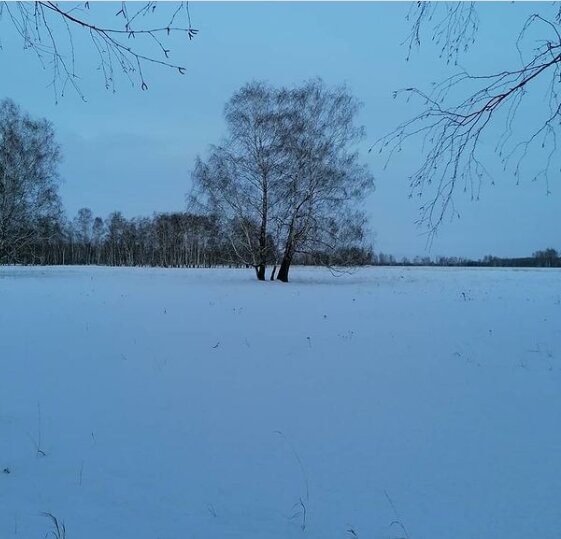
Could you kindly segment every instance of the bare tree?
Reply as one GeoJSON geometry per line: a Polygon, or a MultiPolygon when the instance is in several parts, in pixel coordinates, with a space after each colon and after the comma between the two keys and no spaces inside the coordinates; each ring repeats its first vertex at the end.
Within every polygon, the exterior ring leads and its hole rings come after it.
{"type": "Polygon", "coordinates": [[[89,208],[80,208],[78,211],[73,223],[74,243],[79,246],[78,259],[84,264],[90,264],[92,256],[93,232],[94,216],[92,210],[89,208]]]}
{"type": "Polygon", "coordinates": [[[53,128],[47,120],[34,120],[22,111],[10,100],[0,101],[0,263],[16,259],[18,250],[30,243],[37,234],[37,222],[59,212],[60,208],[57,190],[59,178],[57,168],[61,158],[59,147],[55,140],[53,128]]]}
{"type": "Polygon", "coordinates": [[[234,94],[225,107],[225,115],[228,131],[228,135],[219,146],[212,146],[207,161],[197,159],[192,177],[194,187],[191,200],[223,221],[223,229],[228,230],[229,241],[236,258],[244,264],[253,267],[259,280],[265,280],[266,265],[270,260],[273,247],[270,240],[270,224],[275,218],[274,213],[278,206],[278,186],[283,170],[282,132],[277,101],[277,92],[263,83],[255,82],[245,86],[234,94]]]}
{"type": "MultiPolygon", "coordinates": [[[[423,151],[419,167],[410,175],[411,194],[420,196],[423,201],[420,210],[419,223],[427,227],[429,236],[433,236],[444,218],[459,215],[454,205],[453,194],[459,187],[477,200],[483,181],[494,182],[496,175],[492,170],[495,159],[499,158],[504,175],[511,175],[517,184],[521,179],[544,180],[548,195],[550,174],[558,169],[557,137],[561,119],[561,100],[559,83],[561,75],[561,8],[554,4],[537,4],[535,13],[528,17],[517,35],[513,37],[512,48],[517,52],[518,62],[493,73],[470,73],[462,69],[426,91],[411,87],[394,92],[394,97],[403,95],[408,99],[418,99],[422,107],[420,112],[377,141],[371,149],[386,153],[388,161],[408,143],[423,151]]],[[[472,2],[416,2],[409,15],[413,25],[408,38],[409,55],[414,47],[420,45],[426,32],[439,46],[441,55],[449,64],[458,65],[458,57],[474,44],[479,22],[476,4],[472,2]]]]}
{"type": "Polygon", "coordinates": [[[547,249],[534,252],[532,256],[535,258],[541,267],[555,267],[561,265],[561,260],[558,253],[555,249],[551,248],[547,248],[547,249]]]}
{"type": "Polygon", "coordinates": [[[88,41],[98,57],[97,68],[101,71],[106,88],[115,90],[115,78],[120,73],[144,90],[149,89],[142,68],[148,64],[155,64],[173,69],[182,74],[187,70],[182,62],[176,63],[171,57],[170,35],[181,34],[190,40],[198,33],[192,25],[187,2],[171,3],[146,2],[142,3],[120,2],[114,16],[108,17],[107,7],[100,2],[82,2],[78,3],[39,1],[34,2],[0,2],[0,23],[11,24],[22,40],[25,48],[34,52],[44,68],[50,69],[52,73],[52,86],[56,98],[64,93],[67,87],[71,87],[83,97],[79,84],[79,74],[77,68],[79,47],[75,46],[76,38],[88,41]]]}
{"type": "Polygon", "coordinates": [[[373,178],[365,165],[361,164],[356,145],[365,135],[363,127],[355,124],[360,104],[345,87],[327,88],[321,79],[314,79],[299,87],[280,91],[280,100],[284,113],[281,117],[284,124],[283,135],[283,149],[286,155],[283,181],[278,187],[280,192],[282,244],[282,259],[277,278],[284,282],[288,281],[289,270],[295,254],[302,253],[316,255],[328,263],[330,254],[363,241],[366,218],[357,205],[373,187],[373,178]]]}
{"type": "Polygon", "coordinates": [[[94,253],[95,257],[94,259],[94,263],[100,265],[102,258],[102,249],[105,230],[103,219],[99,217],[95,217],[93,221],[92,228],[92,240],[94,253]]]}
{"type": "Polygon", "coordinates": [[[226,106],[225,113],[229,134],[220,146],[213,146],[207,161],[197,160],[192,178],[194,186],[192,199],[223,222],[223,230],[227,230],[234,255],[241,262],[254,268],[258,279],[265,280],[266,264],[273,263],[272,280],[278,260],[280,265],[277,279],[286,282],[294,256],[300,254],[317,255],[318,260],[329,261],[327,254],[354,245],[363,239],[365,216],[354,206],[372,188],[373,180],[366,167],[360,164],[358,152],[351,146],[364,136],[363,128],[354,126],[359,105],[345,88],[327,88],[321,80],[314,80],[294,89],[273,89],[262,83],[251,83],[236,93],[226,106]]]}

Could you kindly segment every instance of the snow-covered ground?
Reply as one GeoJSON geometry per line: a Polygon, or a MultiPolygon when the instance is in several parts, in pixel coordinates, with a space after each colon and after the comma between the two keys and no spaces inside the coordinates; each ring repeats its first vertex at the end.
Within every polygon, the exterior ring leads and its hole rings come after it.
{"type": "Polygon", "coordinates": [[[294,268],[292,284],[257,283],[250,271],[81,268],[0,268],[0,538],[43,538],[52,525],[42,512],[49,512],[66,523],[66,539],[239,539],[290,538],[431,539],[561,538],[561,272],[553,270],[425,269],[375,268],[335,277],[325,270],[294,268]]]}

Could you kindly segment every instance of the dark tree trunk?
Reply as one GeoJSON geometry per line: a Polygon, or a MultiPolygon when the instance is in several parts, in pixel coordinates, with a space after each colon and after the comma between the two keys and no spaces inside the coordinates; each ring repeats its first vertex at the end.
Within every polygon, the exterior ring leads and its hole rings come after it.
{"type": "Polygon", "coordinates": [[[256,267],[257,280],[264,281],[266,277],[265,276],[266,266],[263,264],[262,264],[256,267]]]}
{"type": "Polygon", "coordinates": [[[272,269],[270,276],[270,280],[273,281],[275,279],[276,267],[276,263],[272,269]]]}
{"type": "Polygon", "coordinates": [[[294,252],[294,218],[293,218],[289,228],[288,239],[284,249],[283,257],[281,263],[277,276],[277,280],[279,280],[282,282],[288,282],[288,275],[294,252]]]}
{"type": "Polygon", "coordinates": [[[280,280],[282,282],[288,282],[288,278],[290,266],[292,261],[293,254],[293,250],[291,244],[286,248],[277,276],[277,280],[280,280]]]}
{"type": "Polygon", "coordinates": [[[291,262],[290,258],[289,258],[285,256],[282,261],[277,275],[277,280],[279,280],[282,282],[288,282],[288,276],[291,262]]]}

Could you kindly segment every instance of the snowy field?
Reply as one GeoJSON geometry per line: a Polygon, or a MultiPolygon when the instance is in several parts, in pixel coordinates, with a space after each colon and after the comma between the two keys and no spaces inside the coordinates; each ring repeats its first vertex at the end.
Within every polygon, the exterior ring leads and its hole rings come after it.
{"type": "Polygon", "coordinates": [[[4,268],[0,270],[0,538],[43,538],[52,525],[42,512],[49,512],[66,523],[66,539],[264,539],[269,538],[450,539],[561,538],[561,272],[553,270],[431,269],[375,268],[333,278],[327,270],[294,268],[291,284],[257,283],[248,270],[171,270],[87,268],[4,268]]]}

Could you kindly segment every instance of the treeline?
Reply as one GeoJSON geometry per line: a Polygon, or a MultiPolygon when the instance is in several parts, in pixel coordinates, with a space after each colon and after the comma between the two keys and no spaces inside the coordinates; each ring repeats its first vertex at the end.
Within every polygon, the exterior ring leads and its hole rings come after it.
{"type": "Polygon", "coordinates": [[[388,254],[380,253],[373,255],[371,263],[374,265],[389,266],[432,266],[455,267],[552,267],[561,267],[561,257],[557,251],[551,247],[547,249],[536,251],[531,256],[510,258],[500,257],[489,255],[477,260],[461,257],[452,257],[438,256],[433,258],[428,256],[422,257],[419,256],[412,259],[405,257],[398,259],[393,256],[388,254]]]}
{"type": "MultiPolygon", "coordinates": [[[[128,219],[120,212],[113,212],[105,219],[94,215],[88,207],[79,210],[74,220],[66,220],[60,215],[36,221],[34,225],[26,227],[29,241],[20,243],[6,262],[31,265],[97,265],[120,266],[187,267],[210,267],[222,265],[241,266],[227,231],[223,230],[219,220],[215,217],[182,212],[156,214],[151,217],[139,217],[128,219]]],[[[347,248],[330,254],[322,253],[300,255],[295,263],[304,264],[360,265],[372,263],[373,256],[370,249],[347,248]]]]}
{"type": "Polygon", "coordinates": [[[72,221],[51,222],[48,229],[37,230],[34,241],[29,242],[18,251],[13,262],[24,264],[57,265],[159,266],[164,267],[208,267],[226,263],[230,259],[225,243],[222,239],[216,220],[210,217],[179,212],[127,219],[121,212],[113,212],[105,219],[94,215],[90,209],[83,207],[72,221]]]}
{"type": "MultiPolygon", "coordinates": [[[[126,218],[120,211],[113,212],[105,219],[94,215],[90,208],[81,208],[73,219],[65,219],[61,211],[28,223],[18,231],[19,236],[27,239],[14,248],[3,262],[30,265],[98,265],[119,266],[186,267],[200,268],[226,265],[236,267],[243,266],[232,244],[231,231],[225,230],[219,218],[185,212],[160,213],[149,217],[126,218]]],[[[371,248],[349,247],[326,252],[302,253],[296,255],[294,263],[300,265],[359,266],[367,265],[380,266],[493,267],[561,267],[561,256],[554,248],[536,251],[529,257],[506,258],[489,255],[477,260],[462,257],[424,256],[397,258],[390,254],[373,252],[371,248]]]]}

